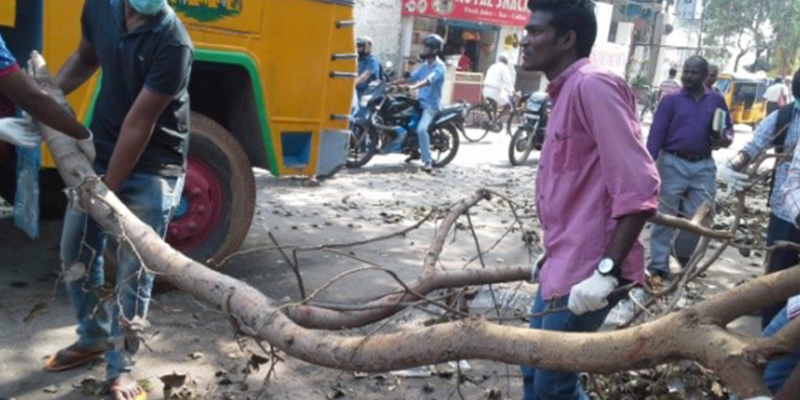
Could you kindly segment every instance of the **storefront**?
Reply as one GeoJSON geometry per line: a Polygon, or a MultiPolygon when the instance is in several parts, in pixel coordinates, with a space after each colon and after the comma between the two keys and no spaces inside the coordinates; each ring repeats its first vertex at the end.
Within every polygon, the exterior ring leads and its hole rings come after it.
{"type": "Polygon", "coordinates": [[[403,30],[401,47],[406,69],[414,68],[425,37],[433,32],[445,38],[444,58],[448,65],[448,80],[445,87],[444,102],[454,102],[464,100],[471,102],[480,101],[481,84],[484,74],[501,54],[509,58],[513,74],[519,59],[519,43],[524,33],[523,29],[528,20],[527,0],[403,0],[403,30]]]}

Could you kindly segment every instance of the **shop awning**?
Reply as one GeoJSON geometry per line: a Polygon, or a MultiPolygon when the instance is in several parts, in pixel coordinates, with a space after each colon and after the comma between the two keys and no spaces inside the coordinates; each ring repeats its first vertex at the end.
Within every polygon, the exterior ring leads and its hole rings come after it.
{"type": "Polygon", "coordinates": [[[458,2],[454,0],[403,0],[403,15],[421,16],[441,19],[445,19],[497,25],[524,27],[528,21],[530,13],[527,8],[527,0],[476,0],[465,2],[458,2]]]}

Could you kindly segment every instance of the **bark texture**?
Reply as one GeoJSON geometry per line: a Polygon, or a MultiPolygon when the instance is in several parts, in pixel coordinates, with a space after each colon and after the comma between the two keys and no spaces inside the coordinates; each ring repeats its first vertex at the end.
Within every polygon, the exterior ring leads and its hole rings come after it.
{"type": "MultiPolygon", "coordinates": [[[[731,389],[743,398],[766,393],[759,369],[767,359],[791,350],[800,340],[800,318],[772,339],[742,337],[724,330],[725,325],[740,315],[800,292],[800,267],[764,277],[718,295],[693,307],[632,328],[606,333],[576,334],[535,330],[498,325],[482,319],[469,319],[396,333],[364,336],[330,331],[377,321],[396,313],[400,307],[355,312],[337,311],[302,305],[283,306],[247,284],[203,266],[171,248],[149,227],[137,219],[99,179],[71,139],[45,126],[40,126],[67,186],[78,188],[83,207],[106,230],[121,237],[139,253],[147,267],[181,290],[226,313],[242,332],[267,342],[290,355],[317,365],[352,371],[377,372],[430,364],[457,359],[483,359],[515,364],[526,364],[550,369],[607,373],[654,366],[675,360],[693,360],[717,372],[731,389]]],[[[453,207],[442,223],[442,228],[426,254],[421,277],[409,286],[413,290],[396,293],[375,301],[395,303],[420,300],[418,296],[442,288],[528,279],[530,268],[444,272],[435,268],[449,227],[472,205],[487,197],[487,192],[481,191],[453,207]]],[[[48,74],[43,59],[37,55],[32,60],[34,76],[43,88],[55,97],[63,97],[48,74]]]]}

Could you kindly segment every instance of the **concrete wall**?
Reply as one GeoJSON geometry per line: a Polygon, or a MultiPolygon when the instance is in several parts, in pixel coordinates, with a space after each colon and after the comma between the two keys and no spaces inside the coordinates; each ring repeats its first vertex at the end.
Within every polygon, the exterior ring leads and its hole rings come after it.
{"type": "Polygon", "coordinates": [[[357,37],[362,35],[371,37],[374,41],[373,54],[383,62],[390,59],[396,66],[399,60],[401,40],[401,0],[356,0],[354,13],[356,22],[355,33],[357,37]]]}

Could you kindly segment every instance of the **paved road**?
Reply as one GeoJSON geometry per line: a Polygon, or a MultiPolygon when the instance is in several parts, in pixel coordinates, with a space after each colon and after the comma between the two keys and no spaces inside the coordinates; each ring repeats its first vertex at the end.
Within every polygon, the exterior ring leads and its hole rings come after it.
{"type": "MultiPolygon", "coordinates": [[[[308,246],[337,242],[350,242],[393,232],[410,225],[436,207],[444,208],[481,188],[492,189],[518,203],[526,229],[538,230],[532,200],[538,154],[534,153],[526,166],[511,168],[507,159],[508,135],[491,133],[482,143],[463,143],[453,164],[429,176],[404,163],[401,155],[380,156],[361,170],[344,171],[314,187],[304,180],[273,178],[263,171],[256,171],[259,188],[257,216],[242,250],[246,253],[230,261],[223,271],[256,287],[276,299],[298,299],[297,285],[284,259],[276,252],[260,248],[271,247],[266,232],[272,232],[282,245],[308,246]]],[[[30,242],[4,218],[0,223],[0,397],[15,397],[20,400],[78,399],[87,398],[74,386],[90,375],[102,379],[102,366],[61,374],[45,374],[39,371],[43,358],[74,340],[73,315],[61,285],[56,285],[60,220],[43,223],[41,240],[30,242]],[[44,301],[49,306],[30,323],[21,322],[35,304],[44,301]]],[[[146,352],[139,363],[139,377],[149,379],[159,391],[158,376],[175,371],[189,372],[201,389],[214,386],[223,373],[236,383],[245,377],[240,373],[249,356],[240,350],[224,317],[177,292],[156,295],[151,311],[152,332],[160,332],[149,343],[156,353],[146,352]],[[201,359],[188,359],[188,353],[203,352],[201,359]]],[[[274,399],[324,398],[333,383],[344,382],[349,398],[366,399],[403,398],[443,398],[454,388],[448,380],[426,381],[441,388],[431,395],[420,382],[410,381],[388,384],[394,380],[353,380],[350,375],[311,366],[292,359],[278,367],[278,378],[269,389],[274,399]]],[[[395,270],[402,279],[410,280],[417,276],[424,252],[437,227],[430,222],[407,236],[352,249],[356,256],[395,270]]],[[[498,197],[475,208],[471,213],[483,249],[489,248],[515,222],[507,205],[498,197]]],[[[319,298],[326,301],[357,301],[398,288],[391,278],[379,273],[364,273],[345,280],[319,298]]],[[[334,253],[302,253],[300,261],[307,290],[319,287],[338,273],[363,265],[334,253]]],[[[757,258],[744,261],[734,253],[725,253],[715,276],[707,282],[712,292],[757,274],[757,258]]],[[[447,244],[441,260],[443,268],[479,267],[477,262],[468,263],[475,254],[474,242],[464,224],[447,244]]],[[[513,232],[485,257],[489,267],[530,264],[530,254],[520,239],[520,232],[513,232]]],[[[482,385],[463,388],[468,399],[483,395],[485,387],[501,386],[505,394],[506,379],[493,378],[482,385]]],[[[717,152],[715,157],[721,164],[750,138],[748,129],[740,130],[732,149],[717,152]]],[[[492,363],[473,363],[476,376],[507,373],[505,366],[492,363]]],[[[237,384],[217,387],[215,398],[240,398],[245,394],[237,384]]],[[[535,287],[523,283],[511,306],[526,307],[535,287]]],[[[247,378],[251,394],[259,388],[264,371],[247,378]]],[[[510,396],[518,396],[519,381],[512,380],[510,396]]],[[[408,317],[411,325],[420,323],[420,315],[408,317]]],[[[499,286],[507,295],[518,286],[499,286]]]]}

